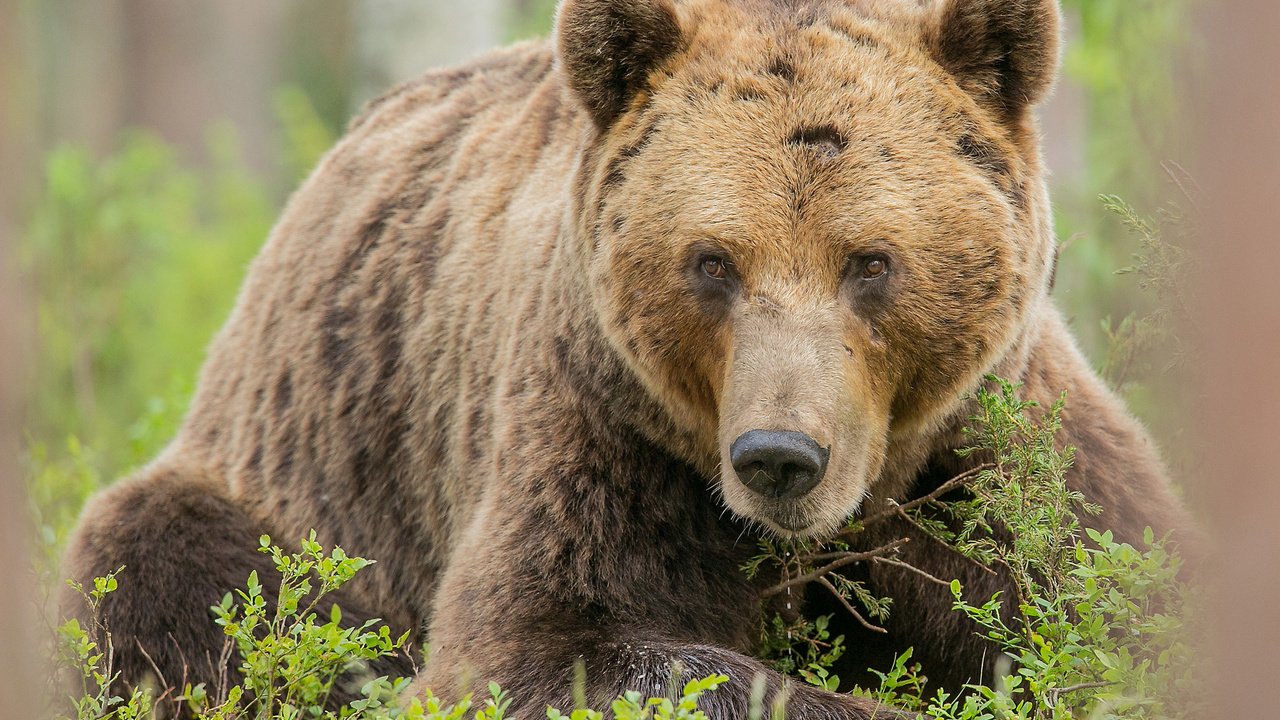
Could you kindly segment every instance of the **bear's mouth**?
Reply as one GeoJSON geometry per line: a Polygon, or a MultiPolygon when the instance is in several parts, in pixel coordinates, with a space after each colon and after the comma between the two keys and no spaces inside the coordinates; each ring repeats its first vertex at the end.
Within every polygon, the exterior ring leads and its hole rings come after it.
{"type": "Polygon", "coordinates": [[[770,521],[786,532],[800,534],[811,527],[811,523],[802,520],[798,518],[793,519],[774,518],[770,521]]]}
{"type": "Polygon", "coordinates": [[[752,519],[766,528],[770,532],[783,539],[795,540],[815,538],[823,534],[827,527],[823,518],[816,517],[797,503],[784,502],[770,504],[774,507],[758,508],[751,515],[752,519]]]}

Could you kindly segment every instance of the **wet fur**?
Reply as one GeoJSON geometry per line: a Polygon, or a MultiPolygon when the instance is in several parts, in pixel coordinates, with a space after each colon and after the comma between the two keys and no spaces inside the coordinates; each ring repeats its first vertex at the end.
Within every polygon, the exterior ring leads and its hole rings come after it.
{"type": "MultiPolygon", "coordinates": [[[[148,467],[97,497],[86,510],[68,556],[68,572],[80,580],[128,565],[106,607],[126,683],[140,682],[153,670],[144,645],[169,682],[212,681],[221,641],[206,608],[264,562],[254,550],[260,532],[285,541],[316,527],[324,541],[377,560],[340,599],[349,618],[375,615],[433,645],[419,684],[451,696],[497,679],[529,717],[549,702],[567,706],[574,661],[585,659],[592,701],[600,705],[625,688],[664,692],[674,661],[691,674],[726,671],[734,682],[709,698],[712,717],[743,717],[751,676],[763,672],[775,691],[783,681],[751,658],[763,617],[755,585],[738,572],[768,521],[725,510],[725,500],[747,501],[721,470],[722,424],[757,422],[753,392],[780,374],[733,375],[748,350],[781,368],[817,361],[855,412],[810,402],[813,426],[867,439],[866,478],[827,479],[815,504],[786,510],[805,517],[907,497],[961,467],[955,457],[967,394],[989,370],[1026,383],[1025,395],[1047,401],[1068,391],[1062,440],[1079,448],[1070,482],[1107,510],[1098,521],[1132,541],[1147,524],[1162,530],[1184,524],[1147,435],[1089,369],[1047,297],[1054,249],[1031,108],[1050,83],[1058,42],[1054,3],[955,0],[951,35],[938,9],[907,2],[570,1],[561,10],[560,58],[546,42],[519,45],[400,87],[370,105],[290,203],[250,272],[233,315],[212,345],[190,413],[174,442],[148,467]],[[839,242],[888,237],[913,270],[882,317],[842,310],[842,261],[817,231],[853,209],[839,242]],[[716,302],[691,293],[681,261],[705,239],[734,244],[755,300],[716,302]],[[838,351],[798,359],[773,350],[807,341],[838,351]],[[814,275],[798,284],[780,267],[814,275]]],[[[855,671],[913,644],[929,675],[949,686],[978,677],[994,656],[951,611],[947,593],[891,568],[874,567],[867,579],[896,600],[887,638],[854,638],[847,664],[855,671]]],[[[789,718],[869,717],[871,703],[795,686],[789,718]]],[[[962,576],[979,593],[997,589],[926,542],[911,543],[907,558],[940,577],[962,576]]],[[[790,385],[797,398],[829,391],[790,385]]]]}

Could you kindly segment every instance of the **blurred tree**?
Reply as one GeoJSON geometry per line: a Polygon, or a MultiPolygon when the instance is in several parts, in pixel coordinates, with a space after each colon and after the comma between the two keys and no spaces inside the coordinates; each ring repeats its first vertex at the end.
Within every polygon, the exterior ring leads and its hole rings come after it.
{"type": "Polygon", "coordinates": [[[430,68],[454,64],[484,50],[500,45],[505,38],[504,25],[507,0],[470,0],[465,3],[410,0],[360,0],[354,6],[359,70],[355,95],[362,102],[383,92],[394,85],[414,78],[430,68]]]}
{"type": "MultiPolygon", "coordinates": [[[[1075,319],[1075,327],[1088,353],[1100,364],[1107,347],[1102,321],[1110,316],[1117,323],[1137,305],[1144,313],[1152,308],[1133,283],[1116,277],[1116,271],[1129,265],[1137,244],[1122,221],[1098,201],[1099,194],[1118,195],[1138,208],[1153,208],[1170,195],[1170,186],[1161,166],[1165,160],[1185,161],[1187,126],[1179,99],[1189,78],[1191,52],[1188,18],[1190,0],[1062,0],[1073,30],[1064,60],[1064,91],[1073,94],[1079,87],[1078,108],[1084,139],[1079,163],[1066,164],[1067,174],[1054,182],[1059,235],[1065,242],[1058,280],[1058,298],[1075,319]]],[[[1046,137],[1052,159],[1062,159],[1052,151],[1060,136],[1046,137]]],[[[1050,166],[1057,172],[1063,165],[1050,166]]],[[[1051,129],[1059,119],[1049,121],[1051,129]]]]}

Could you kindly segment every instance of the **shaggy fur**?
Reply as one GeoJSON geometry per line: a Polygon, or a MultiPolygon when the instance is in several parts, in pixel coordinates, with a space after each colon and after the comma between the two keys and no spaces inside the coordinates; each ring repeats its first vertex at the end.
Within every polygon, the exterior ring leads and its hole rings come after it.
{"type": "MultiPolygon", "coordinates": [[[[315,527],[325,541],[378,560],[340,600],[351,619],[372,614],[431,639],[432,655],[419,683],[450,697],[496,679],[531,718],[549,701],[567,705],[574,661],[585,660],[591,700],[600,704],[625,688],[662,692],[677,661],[687,674],[726,671],[733,681],[709,699],[713,718],[744,717],[752,675],[763,673],[774,692],[783,680],[750,657],[760,635],[759,589],[737,569],[755,550],[754,535],[821,536],[855,514],[919,493],[963,468],[955,456],[968,395],[988,371],[1025,382],[1025,394],[1045,401],[1069,393],[1062,440],[1079,448],[1070,483],[1107,511],[1097,522],[1132,540],[1146,524],[1163,531],[1182,521],[1148,437],[1089,369],[1048,298],[1055,245],[1031,110],[1053,80],[1059,12],[1053,0],[910,2],[906,0],[565,0],[555,44],[524,44],[403,86],[371,104],[292,200],[250,273],[234,313],[212,346],[192,408],[177,438],[147,469],[99,496],[86,510],[68,562],[80,580],[127,564],[120,588],[105,605],[126,683],[152,672],[144,647],[169,682],[214,680],[220,642],[206,608],[261,564],[254,537],[296,538],[315,527]],[[767,498],[746,488],[727,461],[730,443],[755,428],[804,432],[830,453],[824,481],[801,498],[767,498]]],[[[979,676],[995,656],[953,612],[946,592],[893,568],[875,566],[867,580],[896,600],[887,638],[855,638],[848,662],[859,670],[889,650],[914,646],[929,675],[951,686],[979,676]]],[[[865,718],[873,705],[801,685],[793,688],[789,718],[865,718]]],[[[927,542],[911,543],[906,559],[986,593],[999,587],[927,542]]]]}

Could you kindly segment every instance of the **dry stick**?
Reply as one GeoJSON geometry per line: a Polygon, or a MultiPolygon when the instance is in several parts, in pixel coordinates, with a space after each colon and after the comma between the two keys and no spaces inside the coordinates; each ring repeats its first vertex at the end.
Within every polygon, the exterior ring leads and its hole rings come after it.
{"type": "Polygon", "coordinates": [[[1160,163],[1162,168],[1168,177],[1192,206],[1193,210],[1202,204],[1202,189],[1191,174],[1179,163],[1173,160],[1165,160],[1160,163]]]}
{"type": "MultiPolygon", "coordinates": [[[[840,551],[814,554],[797,558],[801,562],[830,562],[820,568],[786,580],[762,591],[761,597],[770,597],[794,586],[817,582],[829,590],[852,615],[866,628],[883,633],[888,631],[868,622],[826,578],[828,574],[850,564],[868,560],[890,564],[914,572],[932,582],[949,587],[949,583],[907,563],[884,556],[894,552],[908,542],[910,538],[903,538],[866,552],[854,552],[840,551]]],[[[926,495],[903,504],[890,500],[891,507],[859,521],[856,529],[845,531],[836,537],[845,537],[855,534],[870,525],[895,515],[901,517],[928,537],[989,574],[996,574],[993,570],[936,537],[908,515],[907,511],[935,502],[944,495],[965,484],[982,472],[995,468],[992,463],[984,463],[954,477],[926,495]]]]}
{"type": "Polygon", "coordinates": [[[231,687],[230,686],[230,679],[228,670],[230,661],[235,645],[232,638],[228,637],[224,640],[224,645],[220,653],[218,674],[219,678],[219,698],[220,704],[224,703],[229,699],[231,687]]]}
{"type": "Polygon", "coordinates": [[[135,638],[135,643],[140,651],[151,667],[155,674],[160,686],[165,687],[164,692],[153,700],[153,705],[158,705],[169,698],[170,694],[175,692],[176,688],[165,679],[164,675],[150,654],[143,645],[139,639],[135,638]]]}
{"type": "Polygon", "coordinates": [[[816,581],[832,593],[852,616],[867,629],[874,632],[883,633],[887,633],[887,630],[871,623],[864,618],[839,591],[833,584],[824,577],[818,577],[816,581]]]}
{"type": "Polygon", "coordinates": [[[853,563],[875,558],[896,550],[907,542],[907,538],[903,538],[869,551],[856,553],[852,552],[843,554],[841,558],[815,570],[777,584],[762,591],[761,597],[771,597],[791,587],[822,579],[827,574],[853,563]]]}
{"type": "Polygon", "coordinates": [[[957,548],[947,543],[934,535],[907,514],[901,507],[894,508],[905,521],[912,525],[919,530],[928,538],[965,560],[984,572],[993,575],[997,574],[994,570],[973,558],[966,555],[957,548]]]}
{"type": "MultiPolygon", "coordinates": [[[[996,465],[989,463],[985,463],[958,475],[944,483],[936,489],[928,494],[908,502],[900,504],[890,499],[891,507],[858,521],[859,529],[864,528],[873,523],[883,520],[896,514],[900,514],[934,501],[955,489],[967,483],[983,471],[994,469],[996,465]]],[[[840,536],[856,535],[856,531],[845,530],[840,536]]]]}
{"type": "Polygon", "coordinates": [[[875,557],[872,562],[879,563],[883,563],[899,567],[912,572],[920,576],[929,581],[944,587],[950,587],[950,583],[940,579],[935,576],[908,563],[888,557],[875,557]]]}

